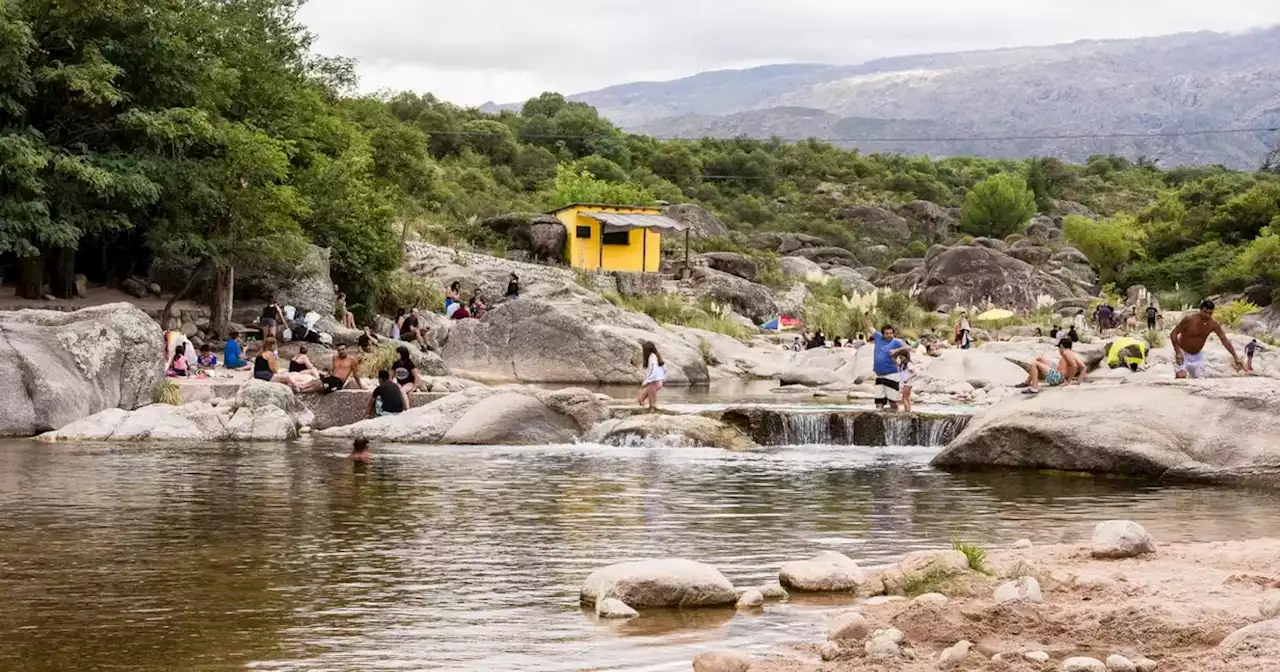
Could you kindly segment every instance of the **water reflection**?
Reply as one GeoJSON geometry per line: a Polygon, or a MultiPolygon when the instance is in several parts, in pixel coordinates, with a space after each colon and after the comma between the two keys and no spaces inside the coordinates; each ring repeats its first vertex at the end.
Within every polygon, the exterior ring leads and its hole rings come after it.
{"type": "Polygon", "coordinates": [[[725,611],[655,614],[627,623],[597,622],[576,604],[580,581],[596,566],[633,558],[678,555],[714,563],[740,585],[769,580],[781,562],[825,549],[838,549],[868,564],[886,562],[908,551],[947,544],[954,535],[993,544],[1030,536],[1040,542],[1081,540],[1099,518],[1126,517],[1141,520],[1161,541],[1230,539],[1270,535],[1277,495],[1203,488],[1165,488],[1128,480],[1013,474],[943,475],[926,467],[930,449],[803,447],[742,454],[717,451],[569,446],[530,449],[381,447],[373,464],[361,469],[345,459],[345,446],[316,444],[240,447],[103,447],[0,442],[0,616],[0,669],[261,670],[410,669],[465,670],[685,669],[696,650],[723,645],[757,647],[816,636],[826,602],[792,603],[756,615],[725,611]]]}

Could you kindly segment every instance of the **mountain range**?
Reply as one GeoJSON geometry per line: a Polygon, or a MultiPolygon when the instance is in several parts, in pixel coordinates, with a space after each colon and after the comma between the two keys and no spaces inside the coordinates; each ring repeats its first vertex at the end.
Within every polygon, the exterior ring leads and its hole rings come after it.
{"type": "Polygon", "coordinates": [[[627,130],[662,137],[779,137],[788,141],[815,137],[864,151],[1019,158],[1043,155],[1083,162],[1092,154],[1110,153],[1157,160],[1160,165],[1223,164],[1238,168],[1258,168],[1269,149],[1280,142],[1280,131],[1195,134],[1204,131],[1280,127],[1280,27],[1237,33],[1201,32],[1125,40],[1088,40],[1059,45],[888,58],[855,65],[793,64],[704,73],[673,81],[628,83],[569,97],[595,106],[600,113],[627,130]]]}

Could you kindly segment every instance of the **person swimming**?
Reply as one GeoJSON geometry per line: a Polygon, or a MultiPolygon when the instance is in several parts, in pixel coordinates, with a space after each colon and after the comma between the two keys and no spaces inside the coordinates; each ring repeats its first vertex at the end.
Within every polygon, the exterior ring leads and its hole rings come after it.
{"type": "Polygon", "coordinates": [[[368,439],[363,438],[359,438],[354,440],[351,454],[348,456],[351,461],[358,462],[368,462],[372,461],[373,457],[368,439]]]}

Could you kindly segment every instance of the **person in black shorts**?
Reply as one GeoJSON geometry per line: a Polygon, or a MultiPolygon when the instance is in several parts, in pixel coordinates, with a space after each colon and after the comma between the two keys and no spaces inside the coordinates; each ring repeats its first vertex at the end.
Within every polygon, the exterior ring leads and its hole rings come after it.
{"type": "Polygon", "coordinates": [[[1148,331],[1153,331],[1157,329],[1157,325],[1159,314],[1159,310],[1153,303],[1148,306],[1146,310],[1146,321],[1148,331]]]}
{"type": "Polygon", "coordinates": [[[403,388],[391,381],[390,373],[385,369],[378,372],[379,385],[373,390],[369,401],[367,414],[371,418],[384,415],[402,413],[410,407],[408,397],[403,388]]]}

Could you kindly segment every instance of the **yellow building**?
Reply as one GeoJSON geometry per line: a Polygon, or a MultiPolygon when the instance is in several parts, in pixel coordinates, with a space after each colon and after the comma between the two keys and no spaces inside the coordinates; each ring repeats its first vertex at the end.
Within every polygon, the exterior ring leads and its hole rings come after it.
{"type": "Polygon", "coordinates": [[[567,232],[565,259],[571,266],[589,270],[642,272],[658,272],[661,261],[661,238],[664,233],[688,232],[686,226],[661,214],[657,208],[636,207],[616,205],[579,203],[566,206],[550,213],[563,223],[567,232]]]}

